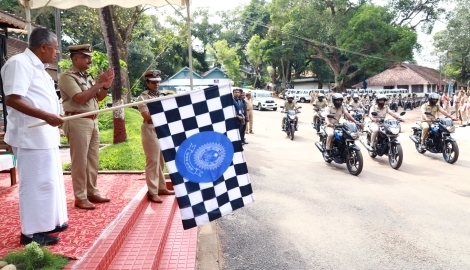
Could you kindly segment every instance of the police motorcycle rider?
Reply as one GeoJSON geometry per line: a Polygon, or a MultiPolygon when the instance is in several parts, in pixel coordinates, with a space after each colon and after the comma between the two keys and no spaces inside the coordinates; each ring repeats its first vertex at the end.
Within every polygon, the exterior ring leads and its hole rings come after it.
{"type": "MultiPolygon", "coordinates": [[[[294,100],[294,96],[291,94],[290,93],[287,97],[287,101],[284,103],[284,107],[282,112],[284,113],[291,110],[295,110],[297,114],[298,112],[298,108],[296,103],[294,100]]],[[[281,125],[282,131],[285,131],[285,127],[286,116],[284,116],[282,120],[282,124],[281,125]]],[[[295,131],[297,131],[298,118],[299,117],[295,116],[295,131]]]]}
{"type": "Polygon", "coordinates": [[[361,109],[365,109],[361,101],[359,100],[360,98],[358,94],[354,94],[353,96],[353,100],[349,103],[349,108],[350,106],[351,110],[361,109]]]}
{"type": "Polygon", "coordinates": [[[388,114],[397,119],[401,121],[404,121],[400,118],[401,117],[390,110],[388,106],[385,105],[387,98],[385,95],[381,94],[376,97],[376,104],[370,109],[369,118],[371,119],[371,123],[369,124],[369,128],[371,132],[371,147],[375,152],[375,149],[376,141],[379,130],[379,122],[381,119],[385,119],[386,115],[388,114]],[[372,112],[376,112],[377,116],[372,115],[372,112]]]}
{"type": "Polygon", "coordinates": [[[334,131],[334,127],[336,123],[337,125],[339,120],[344,114],[344,117],[357,125],[362,125],[354,119],[343,105],[343,97],[340,93],[336,93],[332,95],[332,101],[333,105],[326,108],[324,113],[325,121],[326,126],[325,126],[324,130],[327,135],[326,146],[326,157],[331,157],[331,149],[333,141],[334,131]],[[335,119],[331,119],[326,116],[330,114],[335,115],[335,119]]]}
{"type": "Polygon", "coordinates": [[[421,128],[422,126],[421,141],[421,149],[426,150],[426,144],[425,144],[428,134],[430,127],[429,123],[437,117],[439,112],[448,117],[452,118],[451,114],[445,111],[438,103],[440,99],[439,94],[435,93],[431,93],[429,96],[428,102],[421,106],[422,117],[421,128]],[[430,115],[425,114],[430,112],[430,115]]]}
{"type": "Polygon", "coordinates": [[[312,105],[313,105],[313,109],[316,113],[314,113],[313,119],[313,123],[311,123],[315,126],[318,118],[318,114],[317,116],[318,111],[327,107],[328,105],[328,103],[326,99],[325,100],[325,95],[321,93],[319,93],[317,97],[317,98],[312,105]]]}

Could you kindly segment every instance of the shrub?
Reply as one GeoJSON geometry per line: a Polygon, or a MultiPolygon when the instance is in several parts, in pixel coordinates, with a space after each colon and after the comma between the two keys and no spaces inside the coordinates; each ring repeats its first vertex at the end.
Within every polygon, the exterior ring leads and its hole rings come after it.
{"type": "Polygon", "coordinates": [[[46,249],[39,246],[36,242],[32,242],[20,250],[14,251],[6,255],[4,259],[7,263],[15,265],[19,269],[58,270],[62,269],[66,266],[68,262],[67,258],[62,256],[53,254],[46,249]]]}

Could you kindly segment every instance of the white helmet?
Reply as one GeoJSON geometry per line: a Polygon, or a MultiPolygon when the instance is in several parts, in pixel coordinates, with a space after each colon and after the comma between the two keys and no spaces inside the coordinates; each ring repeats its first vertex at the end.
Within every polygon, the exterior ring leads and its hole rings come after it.
{"type": "Polygon", "coordinates": [[[358,94],[354,94],[353,97],[353,99],[358,98],[359,98],[359,95],[358,94]]]}
{"type": "Polygon", "coordinates": [[[288,100],[290,98],[294,99],[293,98],[295,97],[291,94],[287,95],[288,100]]]}

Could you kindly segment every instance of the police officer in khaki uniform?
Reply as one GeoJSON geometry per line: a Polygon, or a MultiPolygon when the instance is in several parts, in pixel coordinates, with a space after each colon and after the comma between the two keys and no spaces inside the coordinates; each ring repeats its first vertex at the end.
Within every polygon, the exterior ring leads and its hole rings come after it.
{"type": "MultiPolygon", "coordinates": [[[[137,106],[143,118],[143,122],[141,126],[141,136],[142,144],[146,158],[145,176],[148,189],[148,199],[153,202],[158,203],[162,203],[162,199],[158,195],[174,195],[174,191],[171,191],[166,188],[166,181],[163,173],[164,163],[163,155],[160,147],[152,120],[148,108],[146,104],[141,104],[137,106]]],[[[161,79],[159,70],[149,70],[144,73],[145,85],[146,90],[138,97],[137,101],[141,101],[158,98],[160,94],[158,90],[161,79]]]]}
{"type": "Polygon", "coordinates": [[[402,119],[398,115],[391,111],[387,105],[386,104],[387,97],[382,94],[377,96],[376,101],[376,103],[370,110],[369,118],[370,117],[372,122],[368,125],[371,131],[371,147],[374,151],[375,150],[376,140],[379,130],[379,126],[378,124],[380,119],[385,119],[386,115],[388,114],[397,119],[401,120],[402,119]],[[372,112],[376,112],[378,115],[376,116],[372,115],[372,112]]]}
{"type": "Polygon", "coordinates": [[[350,106],[352,110],[356,110],[360,108],[364,108],[362,102],[358,99],[360,99],[358,94],[354,94],[353,96],[353,100],[349,103],[349,107],[350,106]]]}
{"type": "Polygon", "coordinates": [[[431,93],[429,96],[429,101],[421,106],[422,118],[421,126],[422,128],[422,133],[421,140],[422,144],[421,147],[423,150],[426,149],[425,142],[428,136],[429,129],[430,127],[429,122],[434,119],[438,117],[439,112],[450,118],[451,118],[451,114],[448,113],[438,104],[440,96],[436,93],[431,93]],[[425,114],[430,112],[430,115],[425,114]]]}
{"type": "Polygon", "coordinates": [[[254,134],[253,131],[253,103],[252,94],[249,92],[247,92],[245,101],[246,105],[248,119],[245,130],[246,134],[251,133],[249,134],[254,134]]]}
{"type": "MultiPolygon", "coordinates": [[[[286,112],[292,110],[298,111],[298,108],[295,101],[294,102],[294,97],[291,93],[287,96],[287,100],[284,104],[284,106],[283,111],[286,112]]],[[[285,125],[286,117],[285,115],[282,119],[281,126],[282,131],[285,131],[285,125]]],[[[296,115],[295,121],[295,125],[296,125],[295,129],[297,132],[297,128],[298,118],[296,115]]]]}
{"type": "MultiPolygon", "coordinates": [[[[63,126],[64,133],[68,139],[70,146],[72,180],[75,198],[75,207],[90,210],[95,208],[94,203],[102,203],[109,202],[110,199],[102,197],[97,188],[98,159],[99,151],[99,133],[97,115],[93,115],[66,121],[63,126]]],[[[67,70],[60,76],[58,84],[63,100],[64,115],[68,116],[98,110],[98,102],[105,98],[114,78],[114,71],[109,69],[101,73],[96,81],[92,77],[87,71],[90,67],[92,62],[91,55],[91,46],[88,44],[83,45],[69,46],[70,55],[72,62],[72,67],[67,70]]]]}
{"type": "MultiPolygon", "coordinates": [[[[313,110],[317,112],[322,109],[326,108],[327,106],[328,105],[326,100],[325,99],[325,95],[321,93],[320,93],[317,98],[313,104],[313,110]]],[[[313,117],[313,123],[315,124],[318,117],[319,116],[315,113],[313,117]]]]}
{"type": "Polygon", "coordinates": [[[346,108],[343,105],[343,96],[338,93],[334,93],[331,98],[333,105],[326,108],[324,114],[326,126],[324,130],[327,135],[326,148],[326,157],[331,156],[331,149],[334,133],[334,125],[337,124],[343,115],[349,120],[357,124],[359,124],[348,112],[346,108]],[[330,114],[334,114],[336,119],[330,119],[326,116],[330,114]]]}

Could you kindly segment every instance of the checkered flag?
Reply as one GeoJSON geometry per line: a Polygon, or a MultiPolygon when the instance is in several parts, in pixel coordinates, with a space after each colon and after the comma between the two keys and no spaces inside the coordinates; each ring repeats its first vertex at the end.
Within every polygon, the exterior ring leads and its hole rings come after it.
{"type": "Polygon", "coordinates": [[[160,145],[173,185],[180,210],[184,229],[188,229],[201,225],[219,218],[254,201],[253,193],[245,159],[242,149],[241,139],[235,113],[235,109],[230,86],[214,86],[201,90],[194,90],[187,94],[161,100],[147,104],[152,118],[160,145]]]}

